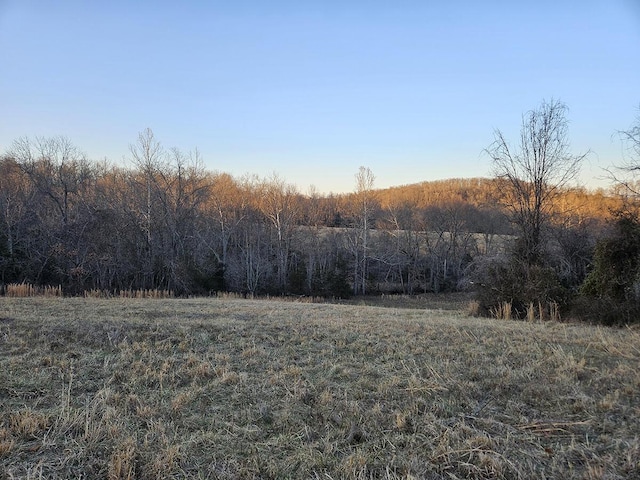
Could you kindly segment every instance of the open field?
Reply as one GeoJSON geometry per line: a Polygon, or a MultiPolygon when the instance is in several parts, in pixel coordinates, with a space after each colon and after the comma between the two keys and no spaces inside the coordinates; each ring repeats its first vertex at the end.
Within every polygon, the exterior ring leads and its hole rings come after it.
{"type": "Polygon", "coordinates": [[[355,305],[327,305],[233,299],[170,299],[0,298],[0,479],[25,478],[149,479],[162,478],[308,478],[327,479],[350,478],[523,478],[601,479],[640,478],[640,331],[557,323],[528,323],[469,318],[458,312],[355,305]]]}

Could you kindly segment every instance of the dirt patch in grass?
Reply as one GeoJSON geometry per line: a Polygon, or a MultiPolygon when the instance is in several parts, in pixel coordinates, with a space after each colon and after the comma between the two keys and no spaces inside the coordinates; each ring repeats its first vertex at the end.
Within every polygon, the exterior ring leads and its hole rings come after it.
{"type": "Polygon", "coordinates": [[[0,332],[0,478],[257,478],[631,478],[640,476],[640,373],[640,331],[632,329],[610,329],[568,324],[535,324],[468,318],[454,312],[364,306],[222,299],[0,299],[0,332]]]}

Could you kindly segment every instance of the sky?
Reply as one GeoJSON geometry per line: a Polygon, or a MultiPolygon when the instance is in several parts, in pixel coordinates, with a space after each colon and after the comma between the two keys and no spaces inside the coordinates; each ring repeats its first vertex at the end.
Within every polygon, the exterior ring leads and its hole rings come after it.
{"type": "Polygon", "coordinates": [[[629,129],[640,114],[640,0],[431,1],[405,0],[137,1],[0,0],[0,153],[5,153],[18,138],[65,136],[91,159],[131,165],[130,147],[147,127],[167,150],[175,146],[186,153],[197,148],[208,170],[264,177],[276,174],[305,193],[312,185],[321,193],[354,191],[357,168],[365,165],[373,172],[377,189],[439,179],[491,176],[490,160],[484,153],[498,128],[510,141],[517,142],[523,114],[553,99],[567,104],[572,154],[590,152],[579,181],[587,187],[607,186],[603,169],[622,161],[624,152],[616,131],[629,129]]]}

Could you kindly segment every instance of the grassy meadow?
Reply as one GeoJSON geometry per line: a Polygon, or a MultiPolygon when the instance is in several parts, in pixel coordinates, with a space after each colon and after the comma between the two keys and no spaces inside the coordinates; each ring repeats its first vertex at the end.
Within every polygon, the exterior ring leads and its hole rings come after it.
{"type": "Polygon", "coordinates": [[[536,323],[470,318],[461,311],[356,305],[329,305],[263,300],[221,299],[0,298],[0,479],[155,479],[160,478],[231,479],[309,478],[314,479],[440,479],[490,478],[501,479],[640,479],[640,329],[614,329],[566,323],[536,323]]]}

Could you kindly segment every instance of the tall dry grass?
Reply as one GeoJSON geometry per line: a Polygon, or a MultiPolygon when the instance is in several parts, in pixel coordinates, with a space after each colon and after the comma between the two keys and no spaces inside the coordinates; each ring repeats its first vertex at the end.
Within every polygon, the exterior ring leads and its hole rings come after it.
{"type": "Polygon", "coordinates": [[[39,286],[28,283],[14,283],[5,285],[1,293],[8,297],[34,297],[38,296],[49,297],[63,297],[62,286],[39,286]]]}
{"type": "MultiPolygon", "coordinates": [[[[175,293],[171,290],[165,289],[136,289],[120,290],[115,293],[108,290],[92,289],[90,290],[85,290],[82,295],[86,298],[111,298],[115,296],[122,298],[136,298],[141,299],[154,298],[158,299],[173,298],[175,293]]],[[[6,285],[0,289],[0,294],[13,298],[22,297],[63,297],[62,286],[40,286],[29,283],[15,283],[6,285]]]]}

